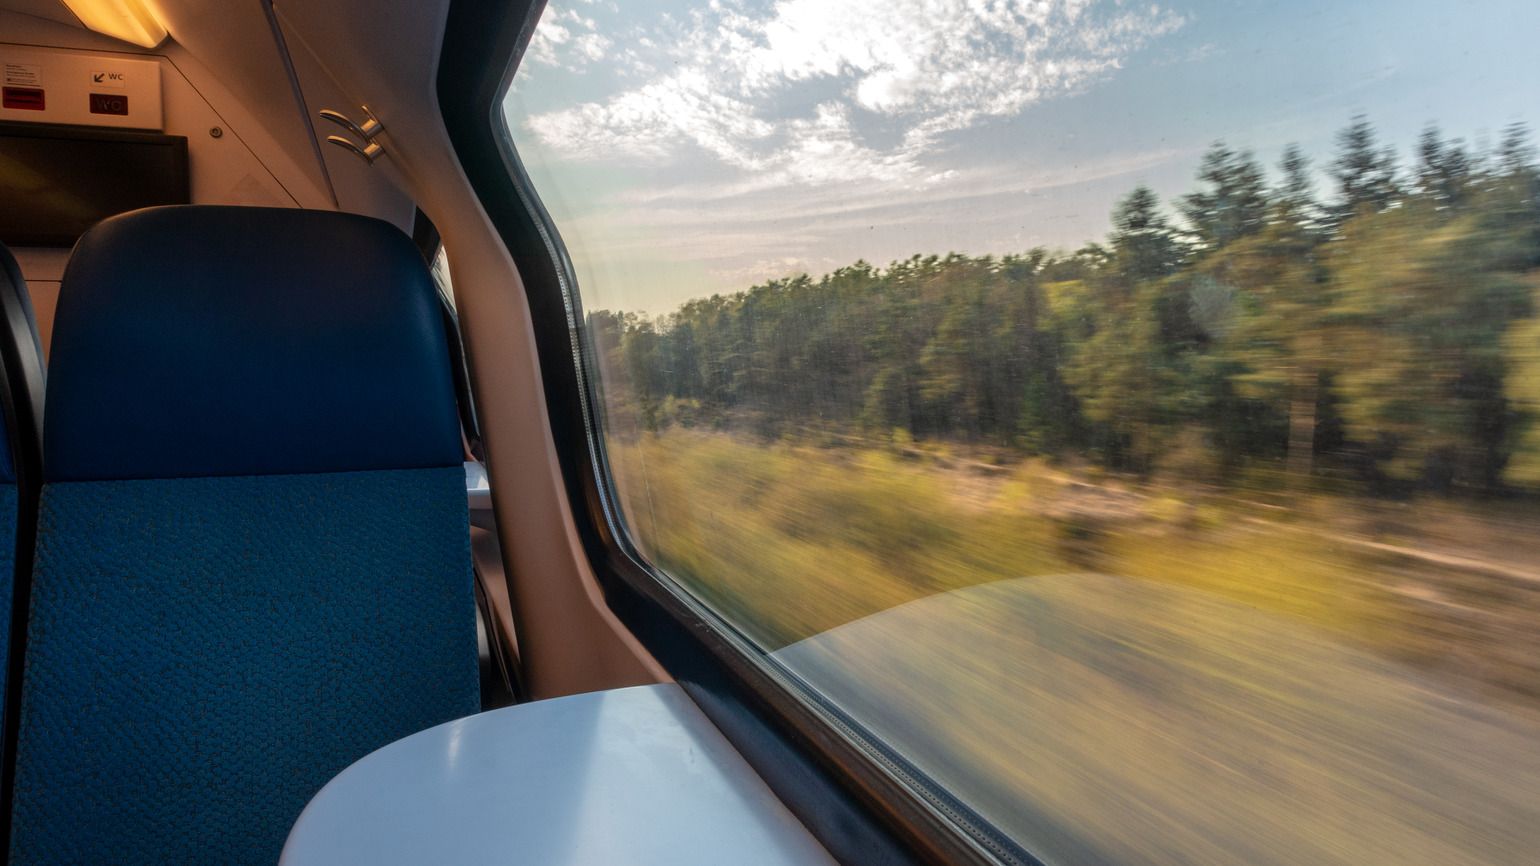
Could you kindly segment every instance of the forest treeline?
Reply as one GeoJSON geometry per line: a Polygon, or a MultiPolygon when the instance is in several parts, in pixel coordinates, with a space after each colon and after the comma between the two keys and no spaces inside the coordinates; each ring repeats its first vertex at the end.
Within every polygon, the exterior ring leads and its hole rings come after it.
{"type": "Polygon", "coordinates": [[[1495,490],[1540,485],[1540,175],[1527,127],[1510,125],[1495,146],[1475,149],[1429,125],[1406,166],[1362,116],[1341,131],[1326,167],[1333,188],[1318,195],[1307,156],[1291,145],[1271,178],[1251,153],[1216,142],[1201,160],[1194,189],[1167,212],[1149,188],[1137,188],[1116,205],[1107,239],[1066,254],[1041,249],[1005,256],[918,256],[880,268],[861,261],[816,279],[803,275],[688,302],[663,317],[599,310],[588,315],[589,345],[599,354],[611,430],[659,430],[673,424],[746,427],[764,435],[808,427],[871,436],[969,441],[1051,456],[1079,456],[1120,471],[1197,473],[1216,478],[1265,461],[1299,474],[1329,473],[1382,485],[1495,490]]]}

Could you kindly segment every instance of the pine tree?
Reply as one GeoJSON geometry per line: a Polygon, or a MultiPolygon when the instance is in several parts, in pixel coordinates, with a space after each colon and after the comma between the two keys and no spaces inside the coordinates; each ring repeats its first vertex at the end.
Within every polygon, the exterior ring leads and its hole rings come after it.
{"type": "Polygon", "coordinates": [[[1174,273],[1181,263],[1181,250],[1167,219],[1160,211],[1158,196],[1147,187],[1139,186],[1117,205],[1112,215],[1113,231],[1109,238],[1113,259],[1111,267],[1128,285],[1142,280],[1157,279],[1174,273]]]}
{"type": "Polygon", "coordinates": [[[1459,140],[1444,141],[1436,124],[1430,124],[1423,131],[1418,144],[1416,174],[1418,192],[1437,209],[1448,212],[1460,209],[1469,199],[1475,173],[1473,161],[1459,140]]]}
{"type": "Polygon", "coordinates": [[[1400,195],[1396,179],[1395,155],[1392,148],[1380,149],[1377,144],[1377,136],[1366,116],[1358,115],[1337,136],[1339,152],[1332,166],[1332,174],[1337,179],[1339,196],[1335,216],[1338,225],[1362,211],[1379,212],[1386,210],[1400,195]]]}
{"type": "Polygon", "coordinates": [[[1297,145],[1292,143],[1285,147],[1278,168],[1283,178],[1282,183],[1273,191],[1269,217],[1271,222],[1283,222],[1313,235],[1321,228],[1322,215],[1320,206],[1315,199],[1313,182],[1310,176],[1310,162],[1297,145]]]}
{"type": "Polygon", "coordinates": [[[1540,267],[1540,168],[1536,164],[1536,150],[1530,142],[1529,128],[1524,123],[1514,123],[1506,129],[1497,154],[1497,166],[1493,176],[1491,200],[1487,208],[1489,221],[1514,234],[1523,246],[1525,267],[1540,267]]]}
{"type": "Polygon", "coordinates": [[[1201,189],[1184,197],[1180,208],[1192,228],[1192,233],[1199,249],[1212,251],[1261,230],[1266,220],[1268,203],[1262,171],[1250,152],[1232,150],[1221,141],[1214,143],[1204,157],[1198,175],[1201,189]]]}

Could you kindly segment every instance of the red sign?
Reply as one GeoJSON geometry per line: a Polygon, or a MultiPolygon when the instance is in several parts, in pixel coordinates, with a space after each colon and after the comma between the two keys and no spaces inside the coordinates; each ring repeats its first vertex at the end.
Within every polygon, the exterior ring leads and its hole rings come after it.
{"type": "Polygon", "coordinates": [[[40,88],[5,86],[0,94],[0,107],[7,109],[33,110],[40,111],[45,110],[45,91],[40,88]]]}

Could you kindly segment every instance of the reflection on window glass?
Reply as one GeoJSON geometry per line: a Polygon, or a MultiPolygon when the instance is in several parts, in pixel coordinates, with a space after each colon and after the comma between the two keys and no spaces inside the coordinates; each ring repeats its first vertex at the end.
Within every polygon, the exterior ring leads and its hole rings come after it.
{"type": "Polygon", "coordinates": [[[455,299],[449,265],[447,250],[444,246],[440,245],[432,260],[430,267],[430,274],[440,294],[451,307],[455,307],[455,299]]]}
{"type": "Polygon", "coordinates": [[[612,482],[638,550],[867,730],[1022,848],[1054,864],[1519,864],[1540,852],[1540,175],[1530,129],[1540,77],[1540,7],[1529,0],[1451,4],[1401,0],[1266,2],[687,0],[645,4],[556,0],[546,10],[506,101],[511,136],[575,264],[612,482]]]}

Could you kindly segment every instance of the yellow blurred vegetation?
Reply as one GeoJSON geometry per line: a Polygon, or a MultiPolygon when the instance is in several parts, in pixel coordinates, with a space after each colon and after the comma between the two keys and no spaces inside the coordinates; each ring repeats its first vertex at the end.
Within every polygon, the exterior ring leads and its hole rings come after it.
{"type": "Polygon", "coordinates": [[[1479,504],[1433,497],[1416,504],[1287,489],[1266,472],[1222,487],[1181,479],[1125,477],[1038,458],[1009,458],[933,442],[918,447],[906,437],[864,444],[849,437],[764,440],[678,429],[610,443],[609,458],[632,534],[644,554],[699,595],[760,645],[771,650],[909,601],[959,588],[1011,578],[1096,572],[1179,586],[1305,623],[1343,642],[1496,687],[1508,695],[1540,700],[1540,571],[1528,573],[1540,542],[1513,530],[1529,519],[1529,503],[1479,504]]]}

